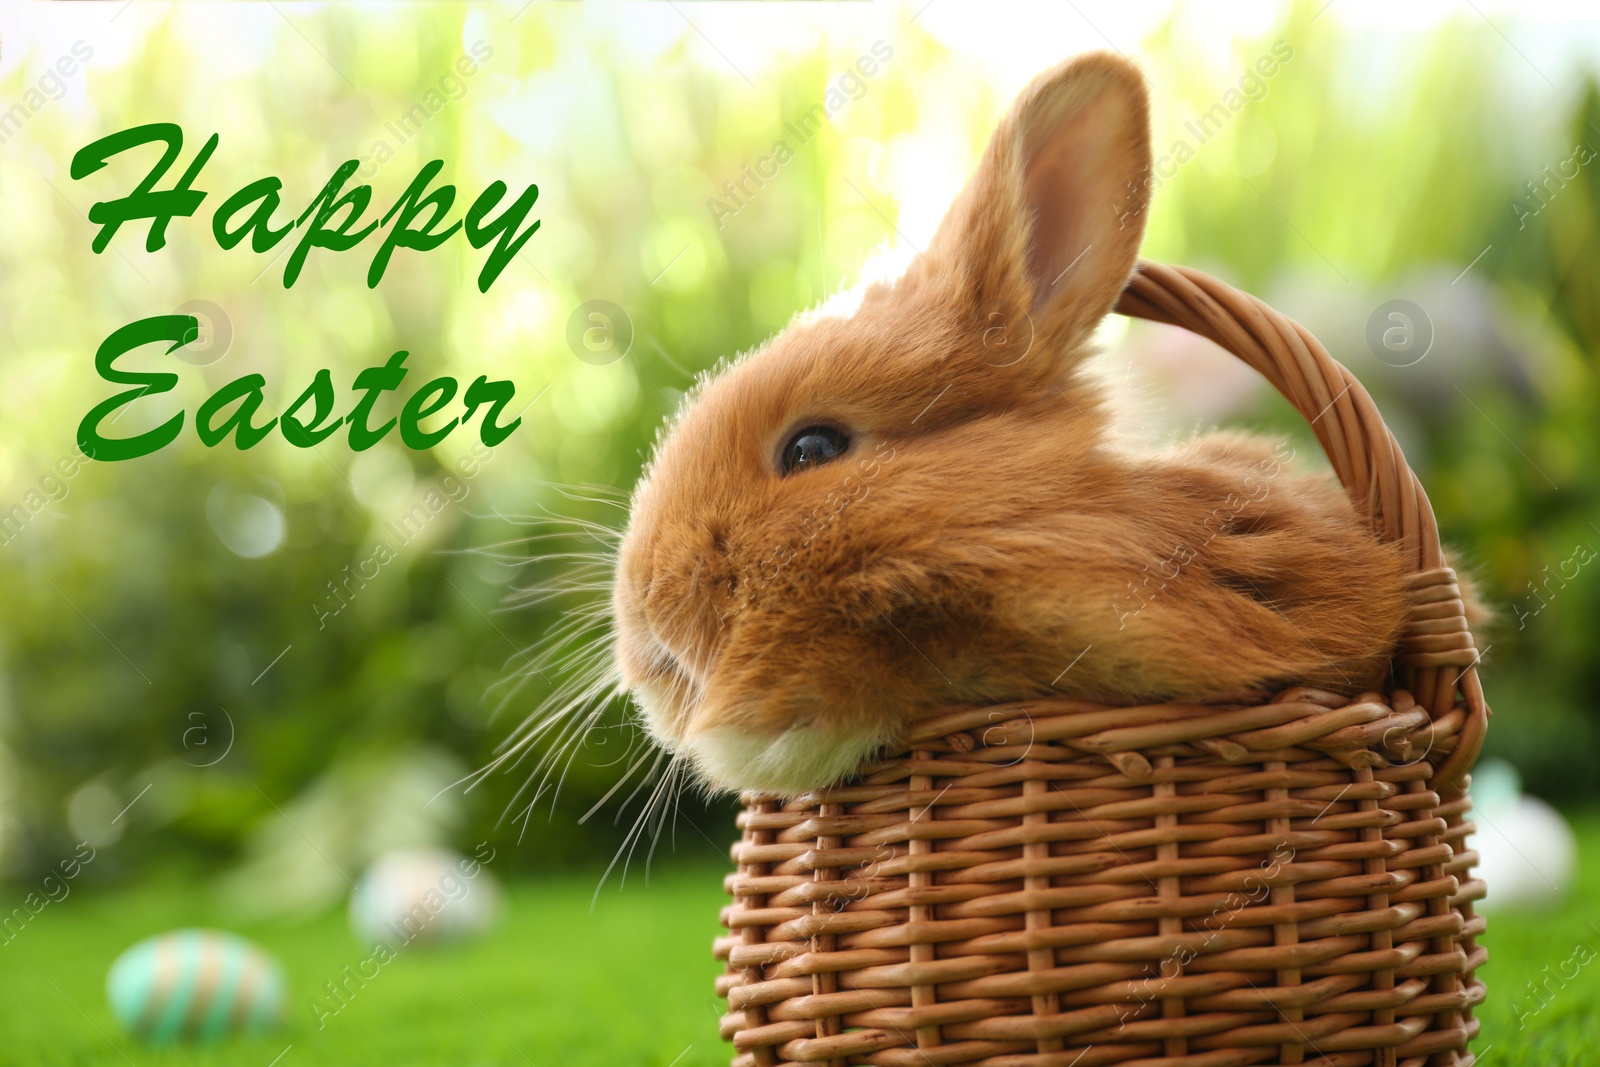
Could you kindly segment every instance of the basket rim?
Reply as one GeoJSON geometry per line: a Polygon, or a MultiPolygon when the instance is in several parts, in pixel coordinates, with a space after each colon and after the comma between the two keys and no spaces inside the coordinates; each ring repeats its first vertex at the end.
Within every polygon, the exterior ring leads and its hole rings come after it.
{"type": "MultiPolygon", "coordinates": [[[[901,745],[865,765],[847,781],[789,798],[750,789],[739,794],[745,806],[775,801],[786,811],[859,800],[859,795],[901,780],[925,759],[969,762],[975,775],[1021,765],[1039,746],[1065,750],[1069,759],[1105,759],[1108,773],[1119,772],[1135,782],[1153,777],[1152,759],[1173,755],[1243,766],[1267,760],[1301,761],[1332,758],[1350,769],[1385,769],[1427,761],[1439,765],[1462,745],[1469,716],[1462,705],[1437,720],[1404,689],[1346,695],[1297,685],[1260,702],[1102,704],[1065,696],[941,709],[918,717],[901,745]],[[990,752],[1010,757],[996,762],[990,752]]],[[[1433,787],[1447,790],[1452,783],[1439,783],[1437,770],[1428,776],[1433,787]]]]}

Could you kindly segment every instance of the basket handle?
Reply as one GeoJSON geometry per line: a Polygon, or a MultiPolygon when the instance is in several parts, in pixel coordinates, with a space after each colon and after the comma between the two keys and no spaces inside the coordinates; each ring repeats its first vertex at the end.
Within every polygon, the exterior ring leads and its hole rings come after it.
{"type": "Polygon", "coordinates": [[[1481,749],[1489,712],[1475,667],[1480,657],[1469,629],[1455,572],[1446,563],[1434,514],[1425,493],[1367,391],[1305,328],[1254,297],[1197,270],[1142,260],[1114,310],[1122,314],[1182,327],[1216,343],[1259,372],[1306,418],[1358,512],[1365,514],[1381,541],[1399,542],[1410,578],[1411,614],[1395,654],[1404,685],[1437,725],[1450,716],[1457,715],[1455,746],[1433,777],[1434,789],[1450,789],[1469,770],[1481,749]],[[1458,693],[1466,706],[1457,712],[1458,693]]]}

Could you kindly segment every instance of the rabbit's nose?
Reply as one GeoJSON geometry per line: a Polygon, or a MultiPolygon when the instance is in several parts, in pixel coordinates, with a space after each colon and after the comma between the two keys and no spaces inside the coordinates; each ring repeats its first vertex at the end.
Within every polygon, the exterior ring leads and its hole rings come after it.
{"type": "Polygon", "coordinates": [[[723,539],[711,536],[656,550],[641,596],[642,614],[652,634],[692,674],[702,677],[732,613],[738,608],[739,579],[723,539]]]}

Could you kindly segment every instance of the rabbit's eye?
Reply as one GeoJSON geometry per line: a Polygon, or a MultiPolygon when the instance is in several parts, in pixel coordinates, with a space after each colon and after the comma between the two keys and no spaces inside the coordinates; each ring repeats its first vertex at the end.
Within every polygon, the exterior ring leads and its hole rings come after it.
{"type": "Polygon", "coordinates": [[[831,426],[815,425],[800,429],[791,438],[784,448],[780,461],[781,473],[787,475],[831,461],[844,453],[848,449],[849,439],[846,434],[831,426]]]}

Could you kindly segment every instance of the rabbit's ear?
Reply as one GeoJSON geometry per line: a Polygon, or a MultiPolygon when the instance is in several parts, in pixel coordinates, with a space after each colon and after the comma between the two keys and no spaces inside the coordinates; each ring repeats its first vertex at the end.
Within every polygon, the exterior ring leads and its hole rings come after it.
{"type": "Polygon", "coordinates": [[[942,223],[928,251],[928,266],[951,283],[965,310],[981,323],[1024,315],[1047,350],[1067,355],[1112,307],[1133,271],[1145,224],[1144,180],[1150,165],[1148,98],[1141,74],[1131,63],[1109,52],[1079,57],[1033,80],[994,133],[979,168],[942,223]]]}

